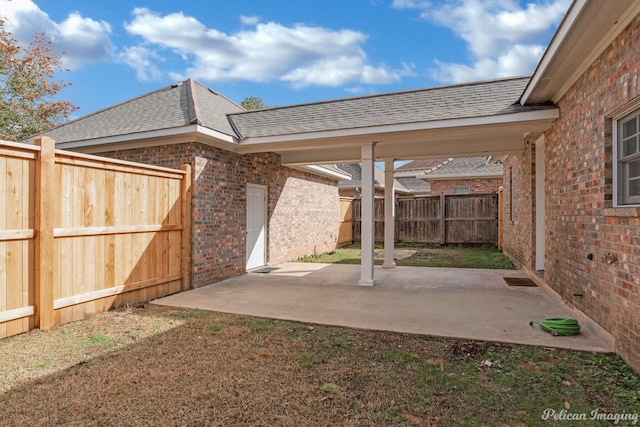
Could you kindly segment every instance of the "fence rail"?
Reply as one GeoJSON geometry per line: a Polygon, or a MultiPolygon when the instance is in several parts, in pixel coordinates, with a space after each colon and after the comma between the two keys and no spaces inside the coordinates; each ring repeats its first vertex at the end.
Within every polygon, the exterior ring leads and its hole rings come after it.
{"type": "MultiPolygon", "coordinates": [[[[498,217],[499,210],[497,194],[489,194],[457,195],[444,195],[405,199],[397,199],[395,209],[395,236],[396,242],[445,244],[497,245],[499,240],[498,217]]],[[[384,242],[384,199],[375,199],[374,236],[376,242],[384,242]]],[[[353,241],[360,241],[361,219],[361,204],[359,199],[353,199],[352,203],[353,217],[353,241]]]]}
{"type": "Polygon", "coordinates": [[[55,150],[54,140],[42,136],[36,145],[0,142],[0,338],[27,331],[35,327],[47,329],[57,324],[80,319],[113,307],[149,299],[190,288],[190,235],[191,231],[190,194],[191,172],[187,164],[179,171],[55,150]]]}

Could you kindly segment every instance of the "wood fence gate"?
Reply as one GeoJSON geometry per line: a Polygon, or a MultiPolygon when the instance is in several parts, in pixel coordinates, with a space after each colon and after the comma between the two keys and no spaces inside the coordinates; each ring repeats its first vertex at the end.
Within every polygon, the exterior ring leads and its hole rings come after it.
{"type": "MultiPolygon", "coordinates": [[[[396,242],[416,243],[451,244],[498,245],[498,222],[499,206],[497,193],[489,194],[457,195],[445,195],[403,199],[397,199],[396,204],[396,213],[395,232],[396,242]]],[[[384,199],[375,199],[375,230],[374,237],[376,242],[384,242],[384,199]]],[[[353,226],[353,241],[360,241],[361,235],[361,203],[360,199],[353,199],[352,204],[353,226]]]]}

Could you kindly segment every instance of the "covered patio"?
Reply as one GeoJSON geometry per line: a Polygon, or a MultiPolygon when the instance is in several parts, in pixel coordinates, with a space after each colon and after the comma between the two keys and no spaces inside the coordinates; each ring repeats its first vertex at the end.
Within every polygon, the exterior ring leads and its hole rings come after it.
{"type": "Polygon", "coordinates": [[[377,285],[372,288],[364,288],[357,285],[360,267],[355,265],[300,263],[286,263],[269,269],[268,273],[250,273],[153,301],[154,304],[193,308],[303,322],[310,325],[319,324],[427,335],[533,345],[599,352],[613,352],[613,342],[608,335],[591,322],[581,320],[582,330],[579,335],[554,337],[537,326],[530,326],[528,322],[547,318],[576,316],[542,287],[509,287],[503,277],[524,277],[519,271],[500,270],[406,267],[387,269],[375,267],[377,285]]]}
{"type": "MultiPolygon", "coordinates": [[[[384,162],[385,182],[393,183],[394,164],[395,160],[412,160],[424,158],[479,156],[504,156],[521,153],[524,147],[524,138],[528,133],[546,131],[560,114],[554,104],[524,105],[520,103],[520,97],[529,84],[529,77],[516,77],[338,100],[234,113],[227,115],[238,136],[238,143],[232,149],[243,154],[269,152],[279,153],[283,166],[309,170],[321,165],[340,163],[360,163],[362,172],[361,238],[362,252],[360,276],[354,279],[360,286],[374,286],[377,282],[374,266],[374,162],[384,162]]],[[[389,269],[394,268],[394,210],[395,190],[393,185],[385,185],[384,238],[385,255],[383,267],[389,269]]]]}

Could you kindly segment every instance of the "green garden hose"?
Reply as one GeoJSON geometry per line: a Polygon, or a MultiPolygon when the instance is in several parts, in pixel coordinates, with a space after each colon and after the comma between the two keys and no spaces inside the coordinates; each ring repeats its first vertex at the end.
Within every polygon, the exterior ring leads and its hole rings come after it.
{"type": "Polygon", "coordinates": [[[580,326],[575,318],[546,318],[543,322],[535,321],[531,321],[530,325],[536,324],[540,325],[543,330],[549,332],[554,336],[565,335],[577,335],[580,331],[580,326]]]}

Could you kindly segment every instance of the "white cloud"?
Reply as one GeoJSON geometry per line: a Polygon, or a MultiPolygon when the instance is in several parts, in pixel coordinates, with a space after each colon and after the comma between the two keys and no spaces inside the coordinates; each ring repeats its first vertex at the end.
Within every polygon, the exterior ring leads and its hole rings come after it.
{"type": "Polygon", "coordinates": [[[77,13],[71,13],[63,22],[55,22],[31,0],[0,0],[0,10],[8,22],[7,27],[21,44],[25,45],[32,41],[35,32],[44,32],[53,44],[53,48],[59,52],[65,52],[62,58],[62,65],[71,68],[75,68],[85,63],[92,63],[111,60],[113,58],[114,48],[110,40],[111,27],[108,23],[84,17],[77,13]]]}
{"type": "Polygon", "coordinates": [[[392,0],[392,8],[401,9],[424,9],[432,6],[432,2],[424,0],[420,1],[421,0],[392,0]]]}
{"type": "Polygon", "coordinates": [[[260,18],[256,16],[241,16],[240,19],[242,23],[242,24],[246,25],[253,26],[259,23],[260,22],[260,18]]]}
{"type": "MultiPolygon", "coordinates": [[[[567,11],[571,0],[542,0],[528,3],[524,8],[516,0],[456,0],[456,1],[422,8],[421,17],[450,29],[467,43],[473,64],[444,63],[436,61],[437,68],[430,73],[442,82],[458,82],[503,76],[524,75],[532,73],[543,52],[552,32],[567,11]]],[[[394,0],[402,3],[412,0],[394,0]]]]}
{"type": "Polygon", "coordinates": [[[162,75],[159,69],[154,64],[151,60],[161,60],[161,58],[154,52],[142,46],[134,46],[125,49],[119,55],[119,61],[125,63],[133,68],[136,72],[138,80],[145,82],[148,81],[157,81],[161,80],[162,75]]]}
{"type": "Polygon", "coordinates": [[[124,26],[130,34],[140,36],[146,46],[154,45],[160,49],[167,49],[190,61],[191,66],[180,72],[170,74],[174,77],[190,77],[207,81],[234,80],[244,80],[262,82],[278,80],[285,81],[298,88],[311,85],[336,86],[351,83],[381,84],[400,80],[407,70],[394,70],[382,65],[372,65],[362,47],[366,40],[366,35],[352,30],[334,30],[300,24],[288,27],[273,22],[261,23],[256,19],[243,17],[244,24],[256,24],[253,28],[229,34],[205,26],[194,18],[178,13],[159,15],[145,8],[138,8],[133,11],[133,19],[124,26]]]}

